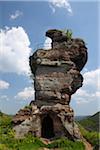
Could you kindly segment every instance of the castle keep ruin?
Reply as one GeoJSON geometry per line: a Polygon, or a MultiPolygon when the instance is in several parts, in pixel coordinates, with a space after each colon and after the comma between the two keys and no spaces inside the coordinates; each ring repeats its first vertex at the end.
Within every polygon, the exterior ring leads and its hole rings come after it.
{"type": "Polygon", "coordinates": [[[59,30],[53,29],[54,30],[49,30],[46,32],[46,36],[52,39],[52,48],[48,50],[40,49],[36,50],[32,56],[30,56],[30,65],[31,71],[34,76],[35,99],[35,101],[32,101],[30,105],[31,106],[19,111],[15,116],[13,119],[14,124],[14,128],[16,132],[16,137],[24,136],[26,134],[30,132],[34,135],[33,136],[41,137],[49,139],[53,139],[58,138],[64,136],[70,138],[68,139],[78,140],[82,138],[82,137],[79,130],[77,125],[74,121],[74,114],[73,110],[70,106],[71,96],[73,94],[81,87],[83,82],[83,78],[80,72],[83,68],[85,64],[87,61],[87,49],[85,43],[82,39],[77,38],[73,39],[74,38],[69,38],[65,33],[59,30]]]}

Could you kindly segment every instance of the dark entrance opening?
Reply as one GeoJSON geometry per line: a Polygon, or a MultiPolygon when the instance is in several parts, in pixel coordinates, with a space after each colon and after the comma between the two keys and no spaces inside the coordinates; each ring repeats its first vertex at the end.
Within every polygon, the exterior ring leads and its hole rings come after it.
{"type": "Polygon", "coordinates": [[[50,117],[48,113],[45,118],[44,116],[44,118],[42,122],[42,137],[49,139],[54,137],[55,135],[54,134],[54,130],[53,121],[51,117],[50,117]]]}

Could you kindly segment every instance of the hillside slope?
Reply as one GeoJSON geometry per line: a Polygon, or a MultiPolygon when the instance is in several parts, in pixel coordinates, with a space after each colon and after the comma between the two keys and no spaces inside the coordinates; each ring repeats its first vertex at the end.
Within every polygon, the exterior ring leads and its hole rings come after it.
{"type": "Polygon", "coordinates": [[[99,132],[99,121],[100,117],[99,119],[100,113],[100,112],[97,112],[97,113],[93,115],[79,121],[78,121],[83,127],[89,131],[94,131],[99,132]]]}

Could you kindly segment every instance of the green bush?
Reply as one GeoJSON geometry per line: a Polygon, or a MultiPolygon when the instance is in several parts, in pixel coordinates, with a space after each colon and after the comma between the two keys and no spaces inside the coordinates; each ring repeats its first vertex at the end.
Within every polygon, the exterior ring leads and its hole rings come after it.
{"type": "Polygon", "coordinates": [[[31,105],[27,105],[23,108],[30,109],[31,111],[32,107],[31,105]]]}
{"type": "Polygon", "coordinates": [[[53,142],[52,143],[47,145],[47,148],[63,148],[65,150],[85,150],[85,147],[83,143],[78,141],[74,142],[69,140],[65,138],[63,138],[58,140],[57,140],[53,142]]]}
{"type": "Polygon", "coordinates": [[[90,131],[94,131],[99,132],[99,112],[94,115],[90,117],[90,116],[85,118],[85,119],[80,120],[79,123],[80,124],[87,130],[90,131]]]}
{"type": "Polygon", "coordinates": [[[92,132],[85,130],[87,129],[84,129],[80,124],[79,126],[80,130],[84,138],[90,143],[91,143],[91,144],[94,148],[96,150],[95,147],[98,147],[99,149],[99,147],[100,133],[96,132],[92,131],[94,132],[90,131],[92,132]]]}
{"type": "Polygon", "coordinates": [[[70,29],[65,30],[61,31],[66,35],[67,39],[70,40],[72,39],[72,30],[70,29]]]}
{"type": "MultiPolygon", "coordinates": [[[[15,139],[14,136],[14,132],[12,128],[12,120],[11,116],[3,115],[1,115],[0,118],[0,150],[31,150],[39,150],[37,149],[45,147],[48,148],[59,148],[61,150],[85,150],[85,147],[83,143],[78,141],[77,142],[71,141],[66,138],[63,138],[56,140],[50,144],[46,145],[38,138],[36,137],[32,137],[34,136],[30,134],[26,135],[26,137],[22,139],[15,139]]],[[[96,132],[90,132],[86,130],[80,125],[79,126],[83,136],[87,139],[87,141],[93,145],[94,146],[94,150],[98,150],[99,143],[98,138],[99,140],[99,134],[96,132]]]]}
{"type": "Polygon", "coordinates": [[[9,150],[8,147],[7,148],[5,144],[0,144],[0,150],[9,150]]]}
{"type": "Polygon", "coordinates": [[[0,110],[0,116],[3,116],[3,114],[0,110]]]}
{"type": "Polygon", "coordinates": [[[0,117],[0,127],[4,127],[2,128],[6,127],[10,127],[8,128],[12,127],[12,117],[11,116],[3,115],[1,116],[0,117]]]}
{"type": "Polygon", "coordinates": [[[22,139],[15,139],[14,136],[15,134],[12,128],[12,120],[11,116],[5,115],[1,115],[0,118],[0,150],[29,150],[27,149],[32,150],[37,150],[41,147],[46,146],[37,138],[36,138],[29,134],[24,138],[22,139]]]}

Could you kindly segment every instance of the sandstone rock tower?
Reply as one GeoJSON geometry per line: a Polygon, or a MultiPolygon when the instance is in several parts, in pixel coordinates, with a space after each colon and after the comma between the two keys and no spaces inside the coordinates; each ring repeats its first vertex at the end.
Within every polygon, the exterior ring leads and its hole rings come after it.
{"type": "Polygon", "coordinates": [[[63,32],[59,30],[53,29],[54,30],[49,30],[46,32],[46,36],[52,39],[52,48],[48,50],[40,49],[39,49],[31,56],[30,57],[30,66],[32,73],[34,76],[35,99],[35,101],[30,104],[32,107],[30,113],[30,115],[26,115],[26,117],[23,121],[23,118],[20,125],[20,129],[18,131],[18,113],[16,116],[14,121],[17,125],[15,127],[16,132],[18,132],[23,129],[23,122],[24,124],[24,129],[26,126],[26,132],[31,132],[35,136],[51,139],[63,136],[67,137],[74,140],[81,139],[81,135],[77,126],[75,122],[74,121],[74,113],[72,109],[69,104],[71,99],[71,95],[75,93],[77,89],[78,89],[82,86],[83,78],[80,72],[84,66],[87,60],[87,49],[85,45],[85,43],[82,39],[76,38],[77,39],[70,38],[63,32]],[[26,122],[28,122],[28,126],[27,128],[26,122]],[[27,121],[25,120],[27,117],[27,121]]]}

